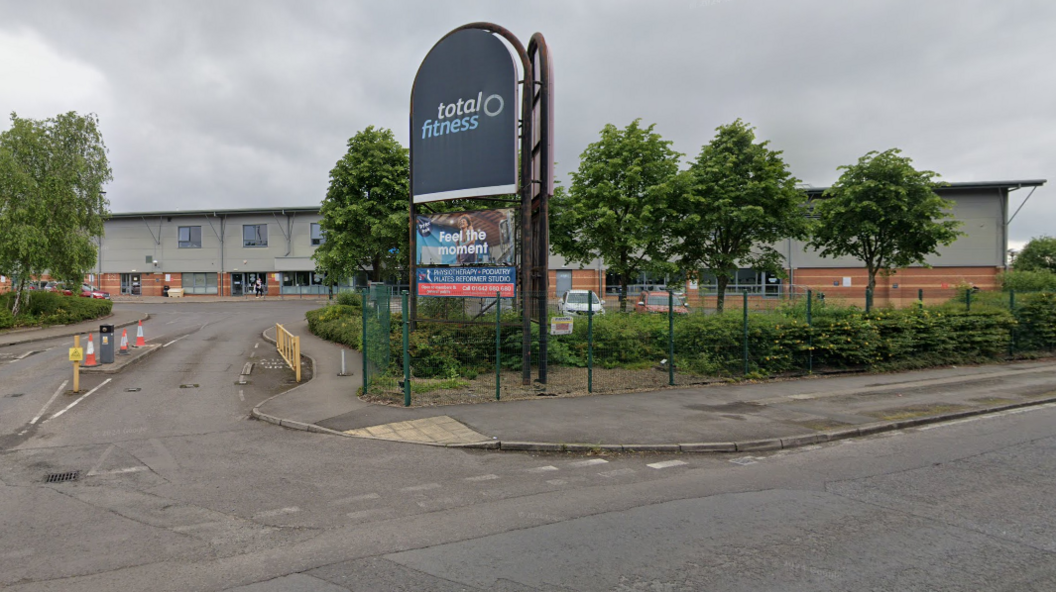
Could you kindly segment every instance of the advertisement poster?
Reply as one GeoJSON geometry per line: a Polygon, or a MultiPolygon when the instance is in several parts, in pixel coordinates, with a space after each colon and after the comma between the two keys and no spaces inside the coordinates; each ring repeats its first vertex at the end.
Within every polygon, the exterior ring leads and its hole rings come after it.
{"type": "Polygon", "coordinates": [[[500,265],[515,265],[514,229],[514,209],[498,209],[426,215],[417,215],[417,266],[435,265],[458,266],[500,265]]]}
{"type": "Polygon", "coordinates": [[[504,298],[515,298],[515,287],[516,267],[449,267],[447,268],[421,268],[417,270],[417,284],[418,296],[485,297],[494,297],[497,291],[504,298]]]}

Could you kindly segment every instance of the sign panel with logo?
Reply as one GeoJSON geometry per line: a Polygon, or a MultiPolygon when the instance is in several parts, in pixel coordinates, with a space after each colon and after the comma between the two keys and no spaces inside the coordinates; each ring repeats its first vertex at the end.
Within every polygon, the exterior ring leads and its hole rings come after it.
{"type": "Polygon", "coordinates": [[[74,362],[79,362],[83,361],[84,357],[83,348],[75,347],[77,348],[69,348],[69,361],[74,362]]]}
{"type": "Polygon", "coordinates": [[[510,52],[497,35],[478,29],[463,29],[451,33],[434,46],[421,65],[413,85],[411,107],[411,132],[412,196],[416,203],[517,193],[517,68],[510,52]]]}
{"type": "Polygon", "coordinates": [[[490,264],[506,266],[515,264],[515,217],[513,209],[499,209],[426,215],[417,214],[416,231],[417,264],[457,266],[490,264]]]}
{"type": "Polygon", "coordinates": [[[440,268],[419,268],[416,275],[418,296],[481,297],[495,297],[497,291],[504,298],[515,298],[515,289],[516,267],[442,267],[440,268]]]}
{"type": "Polygon", "coordinates": [[[550,335],[570,335],[573,331],[573,317],[552,317],[551,322],[550,335]]]}

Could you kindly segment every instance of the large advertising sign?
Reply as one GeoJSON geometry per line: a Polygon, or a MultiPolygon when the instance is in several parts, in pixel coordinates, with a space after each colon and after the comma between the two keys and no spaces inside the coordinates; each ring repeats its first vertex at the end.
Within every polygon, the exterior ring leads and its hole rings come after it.
{"type": "Polygon", "coordinates": [[[425,215],[416,215],[416,229],[417,265],[439,265],[456,266],[479,265],[512,265],[516,264],[514,240],[515,220],[513,208],[425,215]]]}
{"type": "Polygon", "coordinates": [[[411,105],[411,128],[412,198],[416,203],[517,193],[517,70],[511,53],[496,35],[480,29],[464,29],[450,34],[434,46],[421,65],[414,82],[411,105]]]}
{"type": "Polygon", "coordinates": [[[515,289],[516,267],[442,267],[440,268],[418,268],[417,273],[417,296],[486,297],[494,297],[498,291],[503,298],[515,298],[515,289]]]}

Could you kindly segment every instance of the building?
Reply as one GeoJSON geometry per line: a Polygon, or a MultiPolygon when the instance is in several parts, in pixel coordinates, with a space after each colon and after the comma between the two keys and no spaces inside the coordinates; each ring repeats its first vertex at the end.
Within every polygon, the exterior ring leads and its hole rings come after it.
{"type": "MultiPolygon", "coordinates": [[[[899,270],[893,276],[878,276],[874,303],[897,305],[914,301],[922,289],[926,300],[944,300],[950,298],[960,286],[973,286],[983,289],[998,289],[997,274],[1008,267],[1008,223],[1010,218],[1009,197],[1012,192],[1042,186],[1046,179],[1006,181],[951,183],[936,192],[953,203],[952,216],[963,223],[960,230],[966,234],[927,259],[928,267],[922,266],[899,270]]],[[[823,258],[799,241],[789,240],[773,246],[786,257],[785,279],[752,269],[740,269],[727,290],[727,294],[747,292],[753,297],[778,298],[791,292],[804,292],[809,289],[852,303],[864,303],[867,273],[861,262],[852,258],[823,258]]],[[[582,266],[570,266],[562,257],[552,255],[550,261],[550,284],[553,297],[558,297],[569,289],[591,289],[614,298],[618,296],[618,279],[607,274],[601,261],[582,266]]],[[[690,301],[705,301],[716,293],[717,285],[713,276],[704,272],[697,281],[678,283],[677,289],[684,289],[690,301]]],[[[675,287],[663,278],[642,274],[630,289],[632,294],[638,290],[675,287]]],[[[807,193],[811,199],[819,199],[827,188],[808,188],[807,193]]]]}
{"type": "Polygon", "coordinates": [[[238,296],[251,293],[253,284],[260,277],[269,295],[298,295],[321,294],[327,291],[311,257],[317,246],[325,240],[320,229],[319,206],[318,207],[274,208],[123,213],[113,214],[105,224],[105,235],[99,240],[99,258],[91,283],[112,294],[155,296],[163,295],[165,287],[182,288],[186,295],[238,296]]]}

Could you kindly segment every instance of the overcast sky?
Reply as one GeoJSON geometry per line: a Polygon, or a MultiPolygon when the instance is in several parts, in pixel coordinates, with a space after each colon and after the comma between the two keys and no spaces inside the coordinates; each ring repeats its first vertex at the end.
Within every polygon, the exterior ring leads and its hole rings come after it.
{"type": "MultiPolygon", "coordinates": [[[[813,186],[828,186],[838,177],[837,166],[852,163],[868,151],[899,147],[921,167],[939,172],[946,181],[1056,179],[1056,2],[1049,0],[812,0],[492,1],[162,1],[0,0],[0,111],[38,119],[69,111],[98,113],[115,176],[107,192],[113,212],[188,209],[318,205],[326,193],[329,171],[345,151],[347,139],[370,124],[388,128],[407,146],[409,93],[417,68],[433,44],[453,27],[487,20],[508,28],[526,44],[534,31],[546,35],[555,63],[557,174],[565,183],[580,154],[607,122],[622,127],[641,117],[691,160],[719,126],[742,117],[784,154],[794,175],[813,186]]],[[[1013,245],[1043,234],[1056,234],[1056,189],[1040,187],[1010,227],[1013,245]]],[[[1030,190],[1013,192],[1013,211],[1030,190]]]]}

